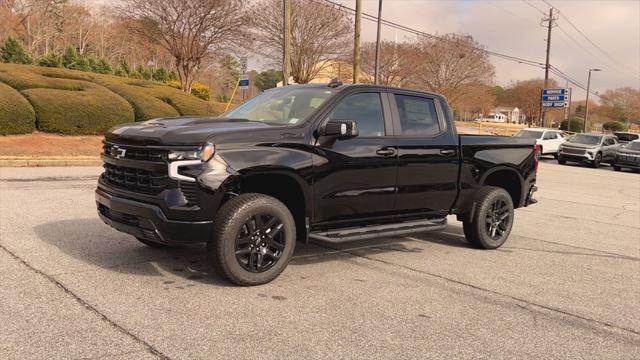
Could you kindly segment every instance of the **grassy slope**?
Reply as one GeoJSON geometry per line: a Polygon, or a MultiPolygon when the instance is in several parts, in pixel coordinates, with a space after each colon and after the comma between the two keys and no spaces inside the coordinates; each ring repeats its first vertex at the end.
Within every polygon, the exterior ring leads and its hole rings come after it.
{"type": "MultiPolygon", "coordinates": [[[[29,119],[29,109],[35,110],[36,126],[42,131],[66,134],[98,134],[119,123],[146,120],[159,117],[183,115],[214,115],[220,113],[220,107],[159,83],[77,71],[64,69],[12,64],[0,64],[0,98],[11,91],[3,83],[18,91],[11,92],[11,101],[0,101],[0,134],[21,133],[12,129],[10,124],[16,122],[16,118],[29,119]],[[23,106],[17,111],[9,112],[20,103],[33,105],[28,107],[23,106]],[[29,102],[19,100],[19,94],[29,102]]],[[[22,133],[28,133],[34,129],[24,127],[22,133]]]]}

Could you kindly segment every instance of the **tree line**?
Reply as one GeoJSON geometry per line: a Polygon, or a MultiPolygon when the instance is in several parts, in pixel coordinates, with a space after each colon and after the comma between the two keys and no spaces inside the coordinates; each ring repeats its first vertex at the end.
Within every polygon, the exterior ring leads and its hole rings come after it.
{"type": "MultiPolygon", "coordinates": [[[[274,86],[281,78],[280,68],[284,46],[282,8],[282,0],[124,0],[111,4],[89,6],[69,0],[0,0],[0,41],[20,41],[30,62],[45,66],[62,66],[77,69],[164,81],[175,79],[183,91],[190,93],[196,80],[207,85],[219,100],[227,100],[241,71],[238,59],[251,56],[269,70],[249,73],[259,91],[274,86]]],[[[420,37],[397,42],[383,41],[381,45],[380,82],[386,85],[408,87],[441,93],[447,96],[458,119],[489,113],[496,105],[517,106],[532,122],[538,118],[541,78],[515,82],[503,87],[495,87],[495,69],[482,45],[469,34],[444,34],[437,37],[420,37]]],[[[353,19],[339,7],[315,0],[292,0],[291,75],[296,83],[307,83],[337,63],[344,63],[344,73],[338,74],[344,82],[351,77],[353,34],[353,19]]],[[[626,88],[607,91],[601,98],[602,105],[591,108],[595,117],[628,122],[640,119],[640,95],[638,89],[626,88]]],[[[375,43],[362,43],[362,81],[373,81],[375,43]]]]}

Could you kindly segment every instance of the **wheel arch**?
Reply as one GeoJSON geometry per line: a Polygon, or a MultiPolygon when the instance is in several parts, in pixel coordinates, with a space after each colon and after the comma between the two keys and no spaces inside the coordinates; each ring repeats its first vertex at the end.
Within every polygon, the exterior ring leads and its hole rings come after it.
{"type": "Polygon", "coordinates": [[[497,167],[485,173],[479,182],[479,186],[493,186],[502,188],[508,192],[512,199],[514,208],[520,207],[524,202],[524,180],[520,174],[514,169],[504,166],[497,167]]]}
{"type": "Polygon", "coordinates": [[[284,203],[291,212],[294,218],[299,235],[303,235],[302,230],[306,231],[307,221],[312,215],[312,206],[311,201],[312,197],[310,193],[311,185],[293,169],[283,167],[266,169],[260,168],[251,168],[242,170],[228,186],[235,194],[250,193],[259,193],[271,196],[284,203]]]}

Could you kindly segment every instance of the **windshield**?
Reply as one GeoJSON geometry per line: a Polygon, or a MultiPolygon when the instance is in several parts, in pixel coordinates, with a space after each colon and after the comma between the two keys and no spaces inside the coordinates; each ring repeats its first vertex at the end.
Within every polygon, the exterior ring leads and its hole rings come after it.
{"type": "Polygon", "coordinates": [[[631,141],[639,138],[639,135],[637,134],[625,133],[619,133],[615,132],[617,133],[613,133],[619,140],[626,141],[631,141]]]}
{"type": "Polygon", "coordinates": [[[541,131],[523,130],[519,130],[514,136],[516,137],[532,139],[539,139],[542,135],[543,132],[541,131]]]}
{"type": "Polygon", "coordinates": [[[333,94],[336,90],[325,87],[282,87],[269,90],[240,105],[235,109],[222,116],[224,117],[245,119],[280,125],[292,125],[303,122],[307,117],[333,94]]]}
{"type": "Polygon", "coordinates": [[[632,141],[634,142],[630,142],[624,146],[627,149],[631,150],[640,151],[640,142],[636,141],[632,141]]]}
{"type": "Polygon", "coordinates": [[[568,140],[567,141],[572,143],[576,143],[590,145],[598,145],[600,142],[602,137],[600,136],[589,135],[581,134],[577,134],[572,137],[568,140]]]}

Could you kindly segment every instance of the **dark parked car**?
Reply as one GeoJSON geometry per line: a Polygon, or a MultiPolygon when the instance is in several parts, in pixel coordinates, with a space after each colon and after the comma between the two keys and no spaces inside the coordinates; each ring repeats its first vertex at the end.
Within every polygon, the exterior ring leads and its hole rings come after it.
{"type": "Polygon", "coordinates": [[[634,140],[620,147],[616,153],[615,158],[612,164],[614,170],[619,171],[624,168],[628,168],[633,170],[636,172],[640,172],[640,140],[634,140]]]}
{"type": "Polygon", "coordinates": [[[339,242],[444,229],[449,214],[455,214],[463,224],[466,240],[479,248],[492,249],[501,246],[507,239],[514,221],[514,209],[532,204],[537,168],[534,140],[492,136],[458,136],[446,99],[438,94],[386,87],[333,83],[328,85],[289,86],[266,91],[219,118],[191,117],[160,119],[117,126],[106,133],[103,154],[105,172],[99,179],[96,197],[99,214],[106,223],[150,246],[161,247],[206,242],[211,260],[221,274],[236,284],[253,285],[269,282],[282,272],[291,258],[297,240],[339,242]]]}
{"type": "Polygon", "coordinates": [[[583,134],[576,134],[560,145],[558,152],[557,160],[559,164],[564,164],[567,162],[585,162],[596,168],[600,166],[601,162],[610,163],[614,159],[616,151],[620,145],[615,136],[611,135],[583,134]]]}
{"type": "Polygon", "coordinates": [[[638,140],[640,137],[640,135],[635,133],[623,132],[615,132],[612,134],[618,138],[619,143],[624,144],[625,144],[631,141],[638,140]]]}

